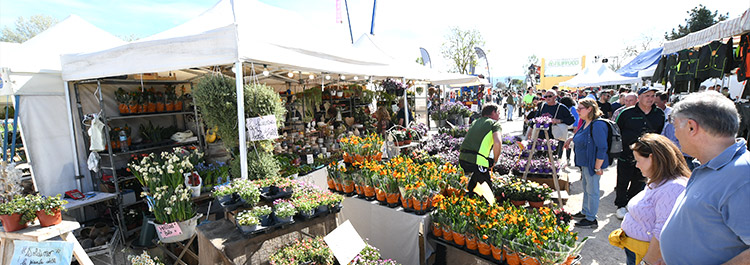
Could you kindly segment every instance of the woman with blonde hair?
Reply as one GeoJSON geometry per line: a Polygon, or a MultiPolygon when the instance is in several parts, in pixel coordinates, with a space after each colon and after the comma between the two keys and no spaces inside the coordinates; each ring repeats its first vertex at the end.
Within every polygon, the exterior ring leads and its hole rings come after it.
{"type": "Polygon", "coordinates": [[[382,134],[386,131],[391,127],[391,116],[389,112],[386,108],[385,106],[380,106],[375,113],[375,117],[377,121],[377,133],[382,134]]]}
{"type": "Polygon", "coordinates": [[[622,222],[621,227],[610,235],[610,242],[615,235],[615,241],[619,241],[621,246],[625,251],[627,259],[627,264],[663,264],[659,242],[662,228],[668,218],[679,195],[684,191],[691,173],[681,151],[672,141],[662,135],[649,133],[641,136],[631,146],[636,162],[636,166],[647,179],[646,188],[630,200],[627,206],[628,211],[622,222]]]}
{"type": "Polygon", "coordinates": [[[598,211],[600,199],[600,179],[604,169],[609,166],[608,157],[607,153],[608,149],[607,137],[609,128],[606,122],[596,122],[603,114],[599,108],[595,100],[586,98],[579,101],[578,106],[576,109],[579,114],[579,119],[583,121],[582,125],[576,132],[574,136],[565,142],[564,148],[569,148],[571,140],[574,144],[574,148],[575,156],[574,160],[575,166],[580,168],[581,172],[581,181],[583,189],[583,202],[581,212],[574,214],[573,218],[581,218],[574,226],[581,228],[597,228],[598,224],[596,215],[598,211]]]}

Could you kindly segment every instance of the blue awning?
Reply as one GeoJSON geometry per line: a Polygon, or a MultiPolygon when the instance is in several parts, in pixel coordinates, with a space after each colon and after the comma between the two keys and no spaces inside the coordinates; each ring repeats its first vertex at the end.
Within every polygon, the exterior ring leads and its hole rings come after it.
{"type": "Polygon", "coordinates": [[[663,47],[659,47],[644,52],[635,57],[635,58],[624,66],[617,70],[616,73],[628,77],[637,77],[639,71],[641,71],[658,64],[662,53],[663,47]]]}

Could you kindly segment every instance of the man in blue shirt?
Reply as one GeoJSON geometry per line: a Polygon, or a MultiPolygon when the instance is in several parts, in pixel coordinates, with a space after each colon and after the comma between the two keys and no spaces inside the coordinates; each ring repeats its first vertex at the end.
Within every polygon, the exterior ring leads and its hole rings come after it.
{"type": "MultiPolygon", "coordinates": [[[[682,151],[700,161],[701,165],[694,169],[685,190],[678,198],[662,230],[660,247],[663,260],[666,264],[750,264],[750,153],[745,140],[735,139],[739,126],[740,117],[732,101],[715,91],[690,94],[674,106],[671,122],[675,128],[675,134],[682,146],[682,151]]],[[[662,263],[658,260],[645,260],[649,264],[662,263]]]]}

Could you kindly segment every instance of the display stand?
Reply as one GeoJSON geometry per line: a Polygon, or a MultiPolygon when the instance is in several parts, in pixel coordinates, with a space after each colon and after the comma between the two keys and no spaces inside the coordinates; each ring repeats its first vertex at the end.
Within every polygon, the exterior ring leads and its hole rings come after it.
{"type": "Polygon", "coordinates": [[[186,262],[182,261],[183,256],[186,254],[195,260],[199,260],[199,258],[194,252],[190,250],[190,246],[192,245],[196,238],[196,233],[187,241],[186,245],[181,242],[169,243],[168,244],[160,243],[158,239],[153,239],[152,242],[160,249],[166,254],[175,260],[174,265],[180,264],[183,265],[188,265],[186,262]],[[173,245],[177,246],[177,249],[181,249],[180,253],[181,254],[177,255],[168,249],[165,245],[173,245]]]}
{"type": "MultiPolygon", "coordinates": [[[[531,133],[531,140],[532,144],[527,160],[526,166],[523,173],[523,179],[527,181],[527,177],[536,148],[539,132],[543,132],[546,139],[551,139],[550,134],[549,127],[543,128],[539,128],[534,126],[531,133]]],[[[563,199],[561,194],[559,182],[557,172],[557,162],[552,152],[553,152],[550,143],[550,141],[546,141],[548,158],[550,163],[555,167],[552,171],[553,180],[555,189],[557,194],[557,200],[560,207],[562,207],[563,203],[563,199]]]]}
{"type": "Polygon", "coordinates": [[[255,264],[259,258],[256,254],[262,247],[264,242],[287,234],[296,232],[305,235],[301,230],[305,228],[310,228],[310,234],[325,235],[332,231],[336,228],[336,214],[329,214],[325,216],[316,218],[305,221],[297,221],[283,229],[279,229],[249,237],[242,234],[231,221],[224,219],[217,221],[204,223],[196,228],[200,256],[199,259],[199,264],[255,264]],[[318,234],[313,232],[313,226],[323,225],[318,234]]]}
{"type": "Polygon", "coordinates": [[[65,241],[70,242],[74,244],[73,250],[73,254],[80,265],[93,265],[93,263],[72,232],[74,230],[80,228],[79,222],[63,220],[60,224],[47,227],[42,227],[36,222],[25,229],[12,232],[7,232],[2,228],[0,228],[0,257],[2,260],[2,264],[10,264],[13,257],[14,247],[14,240],[21,240],[37,242],[42,242],[50,239],[59,236],[65,241]]]}

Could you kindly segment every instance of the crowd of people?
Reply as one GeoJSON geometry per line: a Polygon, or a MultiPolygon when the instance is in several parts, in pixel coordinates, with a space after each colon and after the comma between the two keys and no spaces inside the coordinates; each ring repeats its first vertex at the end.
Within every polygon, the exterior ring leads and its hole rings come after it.
{"type": "MultiPolygon", "coordinates": [[[[741,119],[732,99],[714,87],[687,95],[672,106],[670,94],[653,87],[645,87],[632,91],[628,89],[592,91],[570,93],[553,89],[535,92],[530,89],[523,95],[512,92],[487,99],[494,102],[483,107],[481,127],[469,128],[481,142],[462,145],[462,166],[473,165],[467,174],[472,175],[472,187],[490,179],[486,177],[486,168],[491,166],[490,152],[499,153],[499,149],[491,144],[499,142],[500,119],[511,121],[516,112],[526,120],[545,115],[551,117],[553,125],[567,128],[564,133],[541,134],[537,136],[558,140],[557,157],[563,158],[563,150],[567,150],[567,164],[573,163],[580,170],[583,190],[582,211],[573,215],[577,228],[598,228],[597,216],[600,200],[600,178],[606,168],[616,164],[617,182],[615,190],[616,217],[622,220],[621,228],[611,232],[609,239],[611,244],[624,249],[627,264],[750,264],[750,155],[746,140],[736,137],[741,119]],[[613,130],[619,130],[623,150],[615,155],[610,152],[613,130]],[[471,148],[486,151],[472,154],[471,148]],[[570,150],[575,153],[574,160],[570,162],[570,150]]],[[[533,130],[524,127],[524,132],[529,139],[533,130]]]]}

